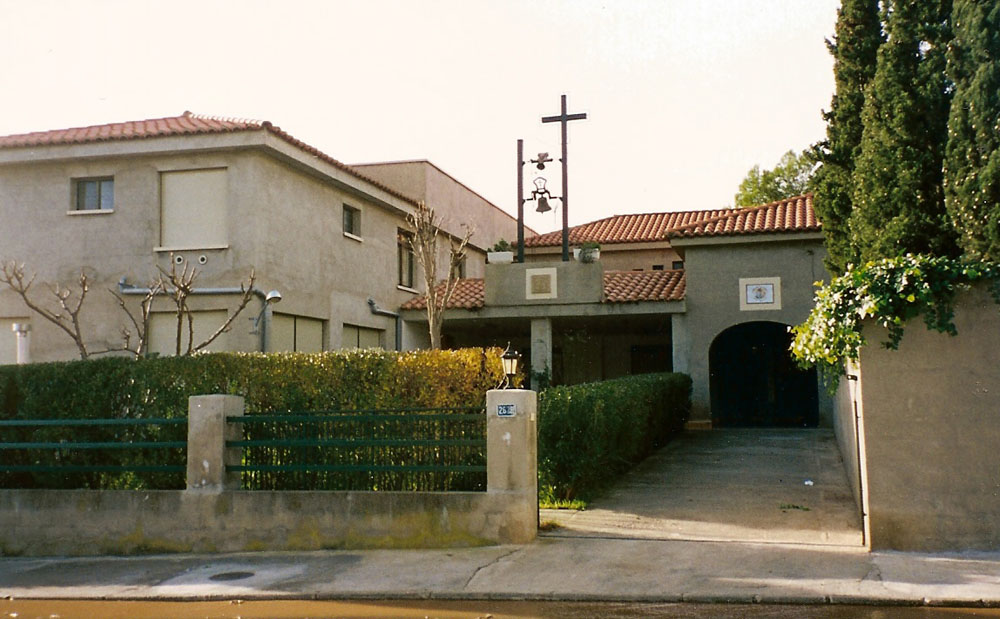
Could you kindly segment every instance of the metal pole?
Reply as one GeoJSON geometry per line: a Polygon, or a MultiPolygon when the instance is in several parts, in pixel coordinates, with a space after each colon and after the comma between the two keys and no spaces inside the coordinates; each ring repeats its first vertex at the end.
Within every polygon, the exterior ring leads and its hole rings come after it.
{"type": "Polygon", "coordinates": [[[517,237],[517,260],[520,264],[524,262],[524,210],[523,187],[523,140],[518,138],[517,143],[517,214],[518,218],[517,237]]]}
{"type": "Polygon", "coordinates": [[[562,175],[562,261],[569,261],[568,218],[568,181],[567,140],[567,105],[566,96],[564,93],[561,97],[561,151],[562,175]]]}

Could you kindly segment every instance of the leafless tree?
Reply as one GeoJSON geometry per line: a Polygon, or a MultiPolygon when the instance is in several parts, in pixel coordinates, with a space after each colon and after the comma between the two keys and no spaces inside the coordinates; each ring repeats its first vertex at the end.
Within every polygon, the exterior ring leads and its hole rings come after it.
{"type": "Polygon", "coordinates": [[[219,328],[199,344],[194,345],[194,324],[193,315],[188,306],[188,299],[194,290],[194,282],[200,272],[186,263],[179,273],[171,253],[170,270],[158,266],[160,273],[157,284],[171,299],[175,306],[176,324],[176,332],[175,355],[189,355],[203,349],[209,345],[223,333],[229,331],[234,320],[246,307],[252,298],[255,281],[255,271],[251,270],[246,284],[241,284],[242,296],[236,309],[219,328]],[[187,345],[183,346],[183,335],[185,323],[187,327],[187,345]]]}
{"type": "Polygon", "coordinates": [[[428,326],[432,349],[439,349],[441,345],[441,334],[445,311],[458,283],[460,268],[467,254],[467,245],[474,231],[471,227],[463,225],[465,233],[461,239],[441,231],[442,221],[438,218],[434,210],[421,201],[414,213],[408,216],[408,220],[414,232],[410,242],[415,257],[422,268],[426,290],[428,326]],[[438,269],[438,239],[440,234],[444,234],[448,237],[449,245],[447,278],[438,285],[437,279],[438,269]]]}
{"type": "Polygon", "coordinates": [[[80,314],[91,285],[87,274],[82,268],[77,283],[79,293],[56,282],[50,290],[58,305],[54,310],[35,299],[31,291],[36,275],[26,276],[25,264],[7,260],[0,265],[0,282],[19,295],[27,307],[65,332],[74,341],[81,359],[85,360],[95,355],[116,352],[127,352],[137,358],[147,354],[150,313],[157,296],[169,296],[176,308],[177,323],[175,353],[188,355],[206,348],[223,333],[229,331],[233,322],[249,303],[253,296],[255,273],[251,270],[247,283],[241,285],[242,294],[238,307],[220,327],[202,342],[195,344],[193,317],[187,303],[188,298],[193,291],[198,271],[186,265],[179,273],[171,257],[171,266],[169,270],[158,267],[160,274],[151,284],[141,301],[138,314],[134,313],[118,291],[109,290],[132,324],[121,328],[122,344],[99,350],[89,350],[81,327],[80,314]],[[183,334],[185,322],[187,326],[187,343],[183,345],[183,334]]]}
{"type": "Polygon", "coordinates": [[[6,261],[0,267],[0,282],[19,295],[26,306],[55,325],[72,338],[79,352],[81,359],[86,359],[92,354],[88,350],[82,335],[80,320],[80,312],[89,289],[89,281],[86,273],[82,268],[78,280],[79,293],[75,293],[69,288],[64,288],[58,283],[54,284],[50,290],[57,301],[59,307],[53,310],[43,306],[30,295],[31,288],[35,278],[34,274],[26,279],[24,262],[6,261]]]}

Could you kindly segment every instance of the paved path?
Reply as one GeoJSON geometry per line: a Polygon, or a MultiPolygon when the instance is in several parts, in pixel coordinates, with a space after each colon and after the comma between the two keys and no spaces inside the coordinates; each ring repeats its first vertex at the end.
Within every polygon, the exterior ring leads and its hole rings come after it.
{"type": "Polygon", "coordinates": [[[684,433],[641,464],[605,496],[596,501],[585,511],[543,510],[541,520],[557,523],[560,527],[543,535],[659,539],[813,544],[857,547],[862,545],[861,523],[832,430],[772,430],[742,429],[684,433]]]}
{"type": "Polygon", "coordinates": [[[867,553],[862,550],[822,546],[586,538],[545,538],[528,545],[449,550],[343,551],[59,559],[0,558],[0,598],[125,599],[343,599],[360,598],[519,599],[699,602],[839,603],[1000,605],[1000,554],[928,555],[905,553],[867,553]]]}

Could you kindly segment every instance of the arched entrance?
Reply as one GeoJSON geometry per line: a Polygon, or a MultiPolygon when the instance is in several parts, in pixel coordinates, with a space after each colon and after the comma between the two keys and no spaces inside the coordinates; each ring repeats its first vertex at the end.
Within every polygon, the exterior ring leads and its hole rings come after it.
{"type": "Polygon", "coordinates": [[[818,422],[818,395],[816,369],[802,370],[796,366],[789,353],[791,335],[784,324],[763,321],[744,323],[726,329],[715,338],[709,350],[710,392],[713,425],[723,427],[816,427],[818,422]]]}

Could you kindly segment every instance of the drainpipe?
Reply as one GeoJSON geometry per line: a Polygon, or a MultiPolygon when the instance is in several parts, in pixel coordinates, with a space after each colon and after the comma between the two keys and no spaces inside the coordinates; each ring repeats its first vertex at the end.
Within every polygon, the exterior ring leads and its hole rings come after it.
{"type": "Polygon", "coordinates": [[[847,373],[846,377],[852,386],[851,390],[852,394],[851,398],[854,415],[854,425],[856,441],[857,469],[858,476],[860,508],[862,519],[862,545],[867,547],[868,543],[867,537],[868,521],[868,516],[866,508],[866,490],[864,482],[864,477],[862,453],[862,447],[860,431],[860,416],[858,408],[857,395],[857,388],[859,381],[859,375],[847,373]]]}
{"type": "Polygon", "coordinates": [[[379,308],[376,302],[373,298],[368,298],[367,300],[371,313],[375,315],[394,318],[395,320],[395,350],[401,351],[402,321],[399,314],[379,308]]]}
{"type": "MultiPolygon", "coordinates": [[[[209,287],[207,288],[195,288],[191,290],[190,294],[195,295],[210,295],[243,294],[246,288],[238,287],[209,287]]],[[[151,289],[148,287],[133,286],[128,284],[126,278],[122,277],[118,284],[119,293],[126,295],[148,295],[151,289]]],[[[251,292],[263,300],[266,298],[266,294],[263,290],[253,287],[251,292]]],[[[164,294],[172,294],[172,290],[164,290],[164,294]]]]}

